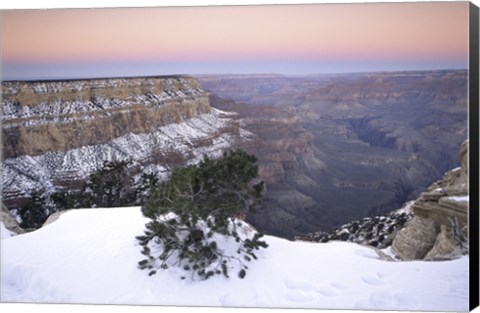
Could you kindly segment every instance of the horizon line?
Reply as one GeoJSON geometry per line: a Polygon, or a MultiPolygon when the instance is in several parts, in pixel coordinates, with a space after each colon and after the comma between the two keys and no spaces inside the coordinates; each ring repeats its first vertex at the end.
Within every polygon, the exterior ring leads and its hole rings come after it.
{"type": "Polygon", "coordinates": [[[257,72],[259,73],[212,73],[194,74],[180,73],[176,74],[128,75],[122,76],[114,75],[110,76],[72,77],[56,77],[48,78],[44,77],[22,78],[7,78],[1,77],[0,82],[47,82],[70,81],[96,80],[111,79],[123,79],[146,78],[156,78],[191,77],[196,78],[194,77],[235,76],[272,76],[295,77],[312,77],[319,76],[342,75],[378,74],[395,73],[405,73],[428,72],[460,71],[467,71],[470,69],[468,68],[449,68],[427,69],[416,69],[394,70],[370,70],[347,72],[306,73],[302,74],[292,74],[268,72],[263,73],[257,72]]]}

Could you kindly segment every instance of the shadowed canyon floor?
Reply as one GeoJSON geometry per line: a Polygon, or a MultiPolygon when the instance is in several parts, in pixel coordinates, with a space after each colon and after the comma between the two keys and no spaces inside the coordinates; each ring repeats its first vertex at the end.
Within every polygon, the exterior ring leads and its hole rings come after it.
{"type": "Polygon", "coordinates": [[[286,237],[314,230],[327,230],[344,223],[367,216],[384,213],[401,207],[406,201],[414,199],[431,183],[441,177],[444,172],[459,165],[457,154],[461,144],[467,137],[467,71],[432,71],[296,77],[273,75],[223,75],[199,77],[202,87],[217,96],[211,96],[211,103],[219,108],[237,112],[243,126],[258,136],[258,141],[246,149],[258,156],[267,182],[267,201],[259,214],[251,219],[254,224],[270,233],[286,237]]]}

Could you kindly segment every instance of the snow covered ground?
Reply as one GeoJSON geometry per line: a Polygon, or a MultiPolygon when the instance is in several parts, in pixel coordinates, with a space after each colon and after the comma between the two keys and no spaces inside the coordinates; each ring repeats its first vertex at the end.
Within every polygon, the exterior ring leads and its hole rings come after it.
{"type": "Polygon", "coordinates": [[[134,236],[143,234],[143,229],[146,222],[138,207],[125,208],[73,210],[65,213],[56,221],[34,232],[11,237],[1,237],[1,302],[12,302],[163,305],[237,307],[250,307],[388,310],[468,311],[468,287],[469,273],[468,256],[453,261],[435,262],[416,261],[410,262],[390,262],[379,260],[374,250],[353,243],[333,242],[324,244],[289,241],[269,236],[265,238],[270,247],[258,252],[259,260],[251,263],[246,277],[242,280],[235,276],[229,279],[220,276],[204,281],[180,280],[176,270],[162,271],[151,277],[137,268],[137,262],[143,258],[134,236]]]}

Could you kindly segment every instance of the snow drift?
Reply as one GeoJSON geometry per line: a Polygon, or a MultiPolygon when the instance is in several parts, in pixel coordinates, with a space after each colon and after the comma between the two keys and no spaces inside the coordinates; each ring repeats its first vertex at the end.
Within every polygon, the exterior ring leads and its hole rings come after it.
{"type": "Polygon", "coordinates": [[[142,234],[147,219],[143,217],[138,207],[125,208],[72,210],[62,214],[58,220],[34,232],[10,237],[2,228],[1,255],[1,302],[116,304],[202,306],[342,309],[464,311],[468,310],[469,258],[465,257],[452,261],[436,262],[417,261],[405,262],[390,262],[381,260],[373,249],[353,243],[331,242],[323,244],[302,242],[293,242],[265,235],[269,248],[261,250],[258,254],[259,260],[251,263],[244,279],[216,276],[206,281],[180,280],[176,269],[160,270],[155,276],[149,277],[146,272],[138,269],[137,264],[142,258],[135,236],[142,234]]]}

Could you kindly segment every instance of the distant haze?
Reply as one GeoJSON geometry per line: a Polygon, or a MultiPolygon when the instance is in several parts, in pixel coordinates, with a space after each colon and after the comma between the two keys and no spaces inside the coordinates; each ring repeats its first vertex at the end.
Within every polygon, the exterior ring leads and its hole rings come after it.
{"type": "Polygon", "coordinates": [[[1,47],[4,80],[21,79],[71,78],[181,74],[261,73],[302,74],[377,71],[468,68],[468,2],[428,2],[422,3],[317,4],[307,5],[180,7],[93,9],[8,10],[2,12],[1,47]]]}

